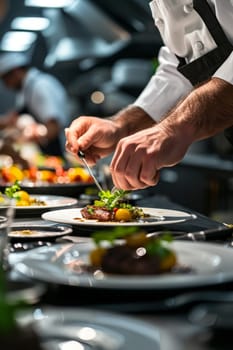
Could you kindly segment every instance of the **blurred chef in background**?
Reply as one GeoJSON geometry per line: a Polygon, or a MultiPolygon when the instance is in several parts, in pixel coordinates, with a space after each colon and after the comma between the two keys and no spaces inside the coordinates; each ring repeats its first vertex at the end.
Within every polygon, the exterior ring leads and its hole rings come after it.
{"type": "Polygon", "coordinates": [[[36,68],[31,66],[29,57],[25,54],[12,52],[0,55],[0,77],[6,87],[16,93],[16,103],[15,108],[5,115],[0,117],[0,129],[3,129],[14,126],[20,130],[20,135],[16,136],[25,141],[33,141],[38,144],[42,153],[46,155],[64,156],[64,128],[70,120],[69,104],[67,93],[60,81],[50,74],[43,72],[36,68]],[[21,116],[27,115],[26,121],[21,120],[21,116]]]}
{"type": "Polygon", "coordinates": [[[159,53],[159,66],[156,72],[138,98],[134,103],[110,118],[103,119],[90,116],[82,116],[73,121],[66,131],[66,149],[76,155],[80,148],[91,166],[100,159],[114,152],[110,166],[114,186],[127,190],[139,189],[158,184],[159,178],[159,170],[164,167],[170,167],[180,162],[192,143],[213,136],[226,129],[228,137],[233,139],[233,26],[233,1],[203,0],[192,0],[162,1],[152,0],[150,4],[154,21],[161,34],[164,44],[159,53]]]}

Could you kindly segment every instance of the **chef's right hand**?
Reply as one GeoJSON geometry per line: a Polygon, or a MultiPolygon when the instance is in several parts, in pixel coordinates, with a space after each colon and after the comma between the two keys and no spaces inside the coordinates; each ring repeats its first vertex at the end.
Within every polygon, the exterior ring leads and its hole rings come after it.
{"type": "Polygon", "coordinates": [[[94,165],[99,159],[107,156],[113,152],[120,137],[120,129],[118,125],[113,121],[109,119],[105,119],[89,116],[81,116],[73,121],[69,127],[65,129],[66,141],[66,150],[71,153],[77,156],[79,150],[81,150],[85,153],[85,157],[89,165],[94,165]]]}

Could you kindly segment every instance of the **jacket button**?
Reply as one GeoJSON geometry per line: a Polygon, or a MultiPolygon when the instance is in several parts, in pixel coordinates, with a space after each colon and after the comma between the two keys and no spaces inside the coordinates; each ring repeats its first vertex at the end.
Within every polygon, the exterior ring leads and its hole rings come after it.
{"type": "Polygon", "coordinates": [[[189,4],[184,5],[183,9],[186,14],[190,13],[191,11],[192,13],[193,8],[193,4],[191,3],[189,4]]]}
{"type": "Polygon", "coordinates": [[[204,44],[200,41],[196,41],[194,44],[196,49],[199,51],[202,51],[204,48],[204,44]]]}
{"type": "Polygon", "coordinates": [[[158,27],[159,26],[163,25],[164,22],[162,18],[157,18],[155,19],[155,23],[158,27]]]}

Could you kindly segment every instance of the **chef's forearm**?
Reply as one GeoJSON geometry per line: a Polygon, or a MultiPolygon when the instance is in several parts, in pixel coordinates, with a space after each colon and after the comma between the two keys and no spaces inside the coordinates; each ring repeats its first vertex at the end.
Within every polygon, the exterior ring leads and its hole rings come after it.
{"type": "Polygon", "coordinates": [[[141,108],[133,105],[131,105],[126,108],[122,110],[114,116],[110,118],[110,119],[115,121],[122,130],[122,134],[121,137],[125,137],[143,129],[148,128],[155,125],[155,121],[141,108]]]}
{"type": "Polygon", "coordinates": [[[164,126],[172,131],[180,134],[180,136],[186,138],[190,143],[204,139],[215,135],[228,127],[233,125],[233,85],[230,84],[218,78],[212,78],[212,79],[193,90],[186,99],[185,99],[170,113],[166,117],[162,122],[164,126]]]}

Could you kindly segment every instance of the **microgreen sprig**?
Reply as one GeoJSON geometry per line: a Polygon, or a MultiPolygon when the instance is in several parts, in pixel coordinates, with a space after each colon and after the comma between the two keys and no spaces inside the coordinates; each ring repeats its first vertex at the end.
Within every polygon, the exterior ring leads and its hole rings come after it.
{"type": "Polygon", "coordinates": [[[120,200],[121,200],[131,191],[120,190],[122,189],[117,189],[113,192],[109,191],[111,190],[101,191],[99,193],[99,197],[100,199],[94,202],[96,203],[93,204],[100,206],[100,202],[104,204],[102,205],[111,210],[116,207],[118,206],[120,200]]]}

